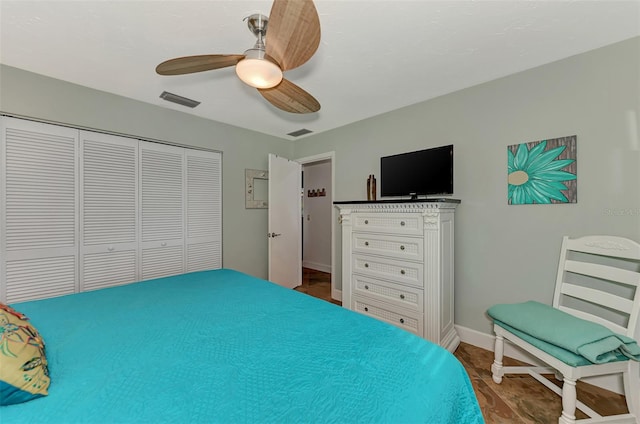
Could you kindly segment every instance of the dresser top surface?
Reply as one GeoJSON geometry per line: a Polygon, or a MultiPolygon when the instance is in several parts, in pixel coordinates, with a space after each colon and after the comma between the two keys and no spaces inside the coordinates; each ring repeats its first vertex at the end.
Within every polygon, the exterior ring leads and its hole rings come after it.
{"type": "Polygon", "coordinates": [[[379,200],[368,201],[368,200],[335,201],[332,203],[335,205],[342,205],[353,204],[362,205],[366,204],[370,205],[383,204],[405,204],[428,203],[448,203],[457,204],[461,203],[461,199],[443,198],[430,198],[428,199],[401,199],[379,200]]]}

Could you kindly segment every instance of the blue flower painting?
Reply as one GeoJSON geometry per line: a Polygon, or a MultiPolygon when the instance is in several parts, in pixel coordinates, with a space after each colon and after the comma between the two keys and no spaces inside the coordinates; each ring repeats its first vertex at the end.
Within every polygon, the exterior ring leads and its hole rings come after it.
{"type": "Polygon", "coordinates": [[[530,204],[577,203],[576,146],[576,135],[572,136],[508,146],[508,203],[513,205],[530,204]]]}

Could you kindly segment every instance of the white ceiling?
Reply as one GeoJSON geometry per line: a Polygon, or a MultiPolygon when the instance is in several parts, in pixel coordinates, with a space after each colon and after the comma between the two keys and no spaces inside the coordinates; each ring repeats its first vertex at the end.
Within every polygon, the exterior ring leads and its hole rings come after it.
{"type": "Polygon", "coordinates": [[[554,1],[503,0],[499,1],[417,0],[410,1],[316,0],[322,31],[321,45],[313,58],[303,66],[285,73],[285,77],[315,96],[323,108],[315,114],[297,115],[283,112],[268,104],[258,92],[240,82],[231,68],[181,76],[158,76],[154,66],[168,58],[209,53],[241,54],[256,42],[242,18],[256,12],[269,13],[272,1],[186,1],[60,1],[0,0],[0,63],[168,108],[287,139],[294,139],[286,134],[304,127],[318,133],[461,89],[629,38],[640,35],[640,0],[554,1]],[[203,102],[192,110],[158,98],[164,90],[203,102]]]}

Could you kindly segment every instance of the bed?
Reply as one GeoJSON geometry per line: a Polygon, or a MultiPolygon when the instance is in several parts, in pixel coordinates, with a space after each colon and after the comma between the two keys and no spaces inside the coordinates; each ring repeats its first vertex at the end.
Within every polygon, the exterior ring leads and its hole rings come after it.
{"type": "Polygon", "coordinates": [[[297,422],[384,423],[483,423],[482,416],[467,374],[456,358],[444,349],[403,330],[312,297],[233,270],[221,269],[150,280],[118,287],[10,305],[28,316],[45,340],[51,383],[48,396],[0,408],[1,423],[291,423],[297,422]]]}

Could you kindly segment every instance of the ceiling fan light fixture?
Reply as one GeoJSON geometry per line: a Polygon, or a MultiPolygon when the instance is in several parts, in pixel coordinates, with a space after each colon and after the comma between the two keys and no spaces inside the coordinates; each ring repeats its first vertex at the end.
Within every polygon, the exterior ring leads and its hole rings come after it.
{"type": "Polygon", "coordinates": [[[265,89],[275,87],[282,81],[283,77],[282,71],[278,65],[266,58],[264,50],[258,49],[250,49],[245,52],[245,58],[236,64],[236,72],[239,78],[245,83],[251,87],[265,89]]]}

